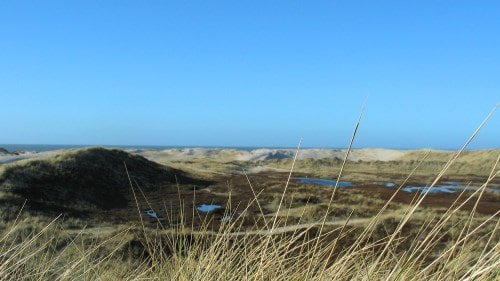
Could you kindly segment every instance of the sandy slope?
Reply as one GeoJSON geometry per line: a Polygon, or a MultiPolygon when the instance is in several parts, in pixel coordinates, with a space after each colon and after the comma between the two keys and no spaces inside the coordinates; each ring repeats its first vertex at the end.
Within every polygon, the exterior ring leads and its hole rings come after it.
{"type": "MultiPolygon", "coordinates": [[[[293,158],[296,152],[296,149],[265,149],[243,150],[229,149],[195,148],[187,148],[183,149],[170,149],[159,151],[152,150],[136,151],[131,151],[153,160],[165,159],[167,158],[172,161],[181,160],[192,160],[205,158],[209,158],[220,161],[257,161],[279,159],[293,158]]],[[[348,160],[359,161],[357,160],[368,161],[386,161],[395,160],[411,152],[413,150],[404,150],[382,149],[378,148],[376,149],[356,149],[351,152],[348,160]]],[[[298,155],[298,159],[306,159],[310,158],[314,159],[331,158],[344,158],[347,150],[327,149],[301,149],[298,155]]]]}
{"type": "MultiPolygon", "coordinates": [[[[279,159],[293,158],[296,152],[296,149],[260,149],[248,150],[205,148],[187,148],[185,149],[169,149],[160,151],[154,150],[134,151],[136,153],[151,159],[156,159],[167,158],[173,161],[191,160],[208,158],[219,161],[257,161],[279,159]]],[[[354,161],[392,161],[397,160],[408,161],[421,159],[430,151],[427,160],[433,161],[436,160],[441,161],[446,160],[453,156],[456,151],[425,149],[403,150],[378,148],[365,148],[361,149],[353,149],[349,156],[349,160],[354,161]]],[[[312,159],[335,158],[343,159],[346,153],[346,149],[330,149],[308,148],[299,150],[298,159],[312,159]]],[[[483,161],[486,158],[497,158],[500,152],[498,148],[488,150],[480,150],[464,151],[460,157],[460,161],[471,162],[483,161]]]]}
{"type": "Polygon", "coordinates": [[[0,164],[2,164],[19,161],[20,160],[28,159],[41,158],[45,158],[54,156],[63,151],[60,150],[56,150],[52,151],[48,151],[35,153],[36,152],[27,152],[19,155],[9,154],[0,155],[0,164]]]}
{"type": "MultiPolygon", "coordinates": [[[[125,151],[143,156],[150,160],[162,163],[174,161],[194,161],[204,159],[219,162],[246,161],[260,161],[293,158],[296,152],[296,149],[265,149],[243,150],[219,148],[184,148],[180,149],[150,150],[128,149],[125,151]]],[[[354,161],[389,161],[400,160],[405,161],[420,160],[430,151],[427,160],[430,161],[437,160],[441,161],[446,160],[453,156],[454,151],[432,150],[428,149],[408,150],[401,150],[377,148],[353,149],[349,156],[349,160],[354,161]]],[[[313,159],[336,158],[343,159],[346,153],[346,149],[331,149],[309,148],[300,150],[297,159],[313,159]]],[[[480,162],[490,158],[496,158],[500,154],[500,150],[485,150],[465,151],[461,156],[459,161],[474,163],[480,162]]],[[[50,151],[38,153],[30,153],[19,155],[0,155],[0,164],[18,161],[24,159],[51,157],[61,151],[50,151]]]]}

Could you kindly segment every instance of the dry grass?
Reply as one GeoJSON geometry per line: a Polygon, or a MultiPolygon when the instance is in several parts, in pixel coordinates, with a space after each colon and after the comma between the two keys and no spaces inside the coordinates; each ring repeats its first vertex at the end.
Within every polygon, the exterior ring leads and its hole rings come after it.
{"type": "MultiPolygon", "coordinates": [[[[498,280],[500,276],[500,255],[499,210],[490,215],[478,214],[477,208],[488,185],[498,178],[500,154],[486,171],[487,178],[478,190],[471,193],[463,192],[460,199],[446,209],[422,209],[421,204],[429,194],[417,192],[414,200],[403,209],[393,210],[391,206],[401,186],[387,202],[377,202],[377,212],[369,218],[353,218],[351,213],[334,223],[328,219],[335,208],[336,186],[332,191],[331,200],[326,203],[326,211],[315,221],[303,221],[311,205],[293,206],[293,200],[287,201],[289,177],[278,200],[269,202],[276,212],[271,216],[265,216],[259,192],[248,177],[248,184],[253,198],[241,211],[232,213],[228,207],[224,216],[233,218],[222,223],[218,229],[212,229],[211,216],[199,217],[205,221],[198,227],[190,226],[187,221],[188,214],[181,212],[169,221],[158,221],[157,228],[147,227],[140,214],[143,207],[138,202],[148,202],[139,181],[127,176],[130,190],[136,202],[141,224],[98,228],[67,229],[60,218],[49,222],[30,217],[19,216],[14,222],[1,225],[3,232],[0,236],[0,280],[239,280],[498,280]],[[246,212],[253,208],[261,212],[260,220],[255,221],[253,227],[247,228],[246,212]],[[474,205],[468,212],[462,211],[462,205],[468,202],[474,205]],[[173,221],[177,223],[173,229],[167,225],[173,221]],[[287,222],[293,216],[299,221],[287,222]]],[[[462,150],[453,154],[434,178],[432,187],[443,178],[460,156],[462,150]]],[[[423,162],[415,164],[408,178],[421,168],[423,162]]],[[[340,165],[348,170],[347,155],[340,165]]],[[[344,179],[340,168],[336,179],[344,179]]],[[[230,191],[227,204],[232,204],[230,191]]]]}
{"type": "MultiPolygon", "coordinates": [[[[411,172],[417,164],[428,152],[423,151],[418,151],[409,153],[401,159],[388,161],[349,161],[349,164],[344,173],[344,179],[356,181],[371,181],[390,180],[396,178],[403,178],[411,172]]],[[[447,171],[446,176],[451,178],[465,180],[477,177],[483,177],[488,176],[489,168],[493,165],[500,150],[471,151],[465,151],[453,164],[447,171]]],[[[319,177],[335,178],[339,171],[342,163],[342,159],[303,159],[296,162],[296,171],[315,175],[319,177]]],[[[454,152],[446,152],[430,151],[424,163],[413,174],[413,176],[428,179],[433,179],[446,163],[449,158],[453,156],[454,152]]],[[[269,161],[260,164],[273,168],[282,169],[286,167],[290,167],[292,160],[287,159],[269,161]]]]}
{"type": "MultiPolygon", "coordinates": [[[[426,160],[413,175],[428,178],[434,178],[448,160],[454,155],[454,151],[434,150],[397,150],[363,149],[355,149],[348,160],[348,164],[344,173],[344,179],[361,181],[368,180],[388,180],[395,177],[406,177],[425,155],[426,160]],[[395,157],[385,157],[385,152],[400,155],[395,157]]],[[[250,172],[254,171],[270,170],[289,171],[294,158],[289,157],[273,159],[272,155],[268,155],[270,159],[264,160],[242,160],[243,156],[252,152],[242,150],[226,149],[203,149],[173,149],[162,151],[139,151],[138,154],[156,162],[210,178],[240,171],[243,167],[250,172]]],[[[304,149],[308,152],[301,151],[295,165],[294,172],[311,174],[321,177],[335,178],[338,174],[342,161],[343,150],[323,149],[304,149]],[[327,157],[334,153],[337,157],[327,157]]],[[[453,165],[447,169],[447,176],[459,179],[466,179],[470,176],[483,177],[487,176],[488,170],[495,161],[495,157],[500,151],[499,149],[463,151],[453,165]]],[[[286,152],[290,152],[289,148],[286,152]]]]}
{"type": "MultiPolygon", "coordinates": [[[[68,230],[60,219],[49,222],[34,218],[22,219],[4,227],[4,233],[0,237],[0,280],[210,280],[445,280],[495,280],[499,277],[500,248],[498,213],[489,217],[457,211],[457,206],[446,210],[436,211],[414,209],[415,205],[410,205],[404,213],[384,212],[372,218],[359,221],[346,219],[333,224],[325,224],[321,232],[319,223],[296,222],[288,227],[272,226],[272,218],[267,226],[256,226],[257,232],[242,228],[242,216],[224,224],[219,229],[213,230],[204,227],[194,230],[181,223],[177,228],[163,228],[161,223],[157,229],[128,226],[68,230]]],[[[285,209],[276,220],[286,220],[285,209]]]]}
{"type": "Polygon", "coordinates": [[[176,181],[181,181],[187,184],[206,184],[206,182],[192,178],[184,172],[152,162],[140,156],[130,154],[120,150],[94,147],[63,152],[59,153],[53,157],[25,160],[1,166],[0,181],[0,202],[4,208],[0,212],[0,219],[9,219],[22,204],[27,200],[26,210],[33,214],[51,214],[56,216],[61,213],[65,213],[75,217],[91,217],[102,211],[128,207],[130,194],[129,183],[126,172],[122,167],[125,162],[133,169],[132,179],[142,183],[144,190],[154,190],[169,185],[175,185],[176,181]]]}

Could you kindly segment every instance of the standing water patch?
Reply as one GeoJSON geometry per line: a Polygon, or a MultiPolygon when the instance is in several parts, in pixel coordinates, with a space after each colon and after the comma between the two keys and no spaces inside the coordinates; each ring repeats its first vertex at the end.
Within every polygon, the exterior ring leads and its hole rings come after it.
{"type": "Polygon", "coordinates": [[[199,211],[204,212],[209,212],[222,208],[222,206],[221,205],[213,204],[202,204],[197,207],[198,212],[199,211]]]}
{"type": "MultiPolygon", "coordinates": [[[[472,191],[476,191],[480,188],[476,186],[466,186],[459,182],[445,182],[444,181],[445,185],[435,186],[431,188],[427,186],[407,186],[401,189],[406,192],[420,191],[428,193],[452,193],[459,192],[465,190],[472,191]]],[[[484,190],[487,192],[500,193],[500,189],[493,187],[489,187],[484,190]]]]}
{"type": "Polygon", "coordinates": [[[426,193],[454,193],[455,191],[447,186],[435,186],[431,188],[426,186],[408,186],[401,189],[406,192],[420,191],[426,193]]]}
{"type": "MultiPolygon", "coordinates": [[[[309,184],[313,184],[329,186],[335,186],[337,182],[338,181],[334,180],[315,178],[302,177],[298,178],[299,182],[300,183],[309,184]]],[[[339,181],[338,184],[339,187],[348,187],[352,186],[352,182],[344,181],[339,181]]]]}
{"type": "Polygon", "coordinates": [[[150,217],[153,218],[158,218],[157,214],[154,210],[150,209],[144,212],[150,217]]]}

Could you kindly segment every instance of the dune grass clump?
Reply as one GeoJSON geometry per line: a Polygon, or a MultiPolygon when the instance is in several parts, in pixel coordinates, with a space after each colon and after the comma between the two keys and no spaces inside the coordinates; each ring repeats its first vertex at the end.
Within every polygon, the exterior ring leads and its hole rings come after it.
{"type": "Polygon", "coordinates": [[[182,171],[167,167],[121,150],[96,147],[85,148],[61,152],[50,158],[33,159],[16,162],[0,167],[0,203],[3,207],[0,211],[0,219],[12,219],[20,205],[27,199],[25,211],[35,215],[49,213],[54,217],[61,213],[69,214],[75,217],[91,217],[100,212],[110,210],[127,207],[130,190],[126,172],[122,167],[124,162],[133,170],[132,179],[141,182],[145,190],[156,190],[159,182],[163,184],[173,184],[178,180],[185,183],[202,185],[208,182],[193,178],[182,171]]]}

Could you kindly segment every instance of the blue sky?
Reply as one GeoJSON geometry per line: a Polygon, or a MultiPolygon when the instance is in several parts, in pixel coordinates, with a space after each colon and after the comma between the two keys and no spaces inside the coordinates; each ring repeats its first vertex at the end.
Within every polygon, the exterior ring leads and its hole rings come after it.
{"type": "MultiPolygon", "coordinates": [[[[0,143],[49,144],[82,144],[293,147],[302,139],[305,147],[346,147],[362,106],[366,99],[366,108],[354,147],[421,148],[439,148],[454,149],[460,147],[485,117],[500,101],[500,2],[496,1],[439,1],[0,1],[0,143]]],[[[470,148],[499,148],[500,111],[496,113],[473,142],[470,148]]]]}

